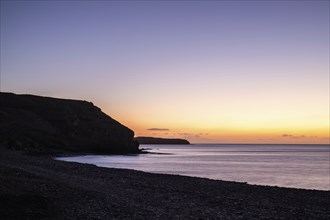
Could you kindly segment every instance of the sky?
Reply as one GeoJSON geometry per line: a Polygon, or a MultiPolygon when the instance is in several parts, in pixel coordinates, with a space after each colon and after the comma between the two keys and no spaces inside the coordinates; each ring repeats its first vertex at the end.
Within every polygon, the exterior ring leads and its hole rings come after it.
{"type": "Polygon", "coordinates": [[[91,101],[109,115],[134,131],[136,136],[151,136],[187,139],[195,143],[329,143],[330,116],[329,101],[329,1],[310,1],[43,1],[1,1],[1,91],[84,100],[91,101]]]}

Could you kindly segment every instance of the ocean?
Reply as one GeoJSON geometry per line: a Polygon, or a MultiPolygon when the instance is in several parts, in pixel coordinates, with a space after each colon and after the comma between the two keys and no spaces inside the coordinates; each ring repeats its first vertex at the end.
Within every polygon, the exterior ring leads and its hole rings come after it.
{"type": "Polygon", "coordinates": [[[213,179],[242,182],[246,182],[250,184],[309,189],[330,190],[330,145],[270,145],[234,144],[195,144],[193,145],[141,145],[140,148],[146,148],[152,154],[126,155],[89,155],[69,157],[57,157],[58,160],[92,164],[102,167],[119,168],[131,169],[154,173],[174,174],[213,179]]]}

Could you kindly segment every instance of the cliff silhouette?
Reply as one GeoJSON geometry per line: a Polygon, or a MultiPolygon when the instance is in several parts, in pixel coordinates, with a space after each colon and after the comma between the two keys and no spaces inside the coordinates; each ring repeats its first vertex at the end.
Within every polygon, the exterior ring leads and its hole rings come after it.
{"type": "Polygon", "coordinates": [[[190,144],[189,141],[188,141],[184,139],[171,139],[167,138],[149,137],[137,137],[133,139],[135,140],[140,144],[176,144],[185,145],[190,144]]]}
{"type": "Polygon", "coordinates": [[[69,152],[104,153],[139,153],[138,144],[134,139],[134,132],[109,116],[104,113],[90,102],[77,100],[72,100],[38,96],[32,95],[19,95],[11,93],[6,93],[0,92],[0,147],[38,153],[69,152]]]}

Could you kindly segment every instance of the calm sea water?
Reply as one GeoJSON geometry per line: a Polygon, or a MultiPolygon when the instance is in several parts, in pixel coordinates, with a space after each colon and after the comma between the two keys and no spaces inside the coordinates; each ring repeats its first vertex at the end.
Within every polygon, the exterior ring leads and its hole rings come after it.
{"type": "Polygon", "coordinates": [[[176,174],[214,179],[244,182],[252,184],[311,189],[330,190],[330,152],[329,145],[207,145],[197,144],[195,145],[142,145],[141,148],[147,148],[155,154],[146,154],[126,156],[118,155],[111,156],[93,155],[56,158],[60,160],[94,164],[101,167],[124,168],[156,173],[176,174]]]}

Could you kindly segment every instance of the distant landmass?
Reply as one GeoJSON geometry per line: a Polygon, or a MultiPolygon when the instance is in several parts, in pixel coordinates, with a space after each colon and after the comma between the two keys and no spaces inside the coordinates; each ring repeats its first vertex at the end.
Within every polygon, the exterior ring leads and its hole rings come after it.
{"type": "Polygon", "coordinates": [[[166,138],[150,137],[137,137],[133,139],[139,142],[139,144],[181,144],[185,145],[190,144],[189,141],[188,141],[184,139],[170,139],[166,138]]]}
{"type": "Polygon", "coordinates": [[[134,136],[134,132],[109,116],[102,112],[101,109],[93,105],[93,103],[85,101],[54,98],[31,95],[19,95],[11,93],[6,93],[0,92],[0,147],[42,153],[48,153],[61,151],[103,153],[134,153],[139,152],[138,142],[133,140],[134,136]]]}

